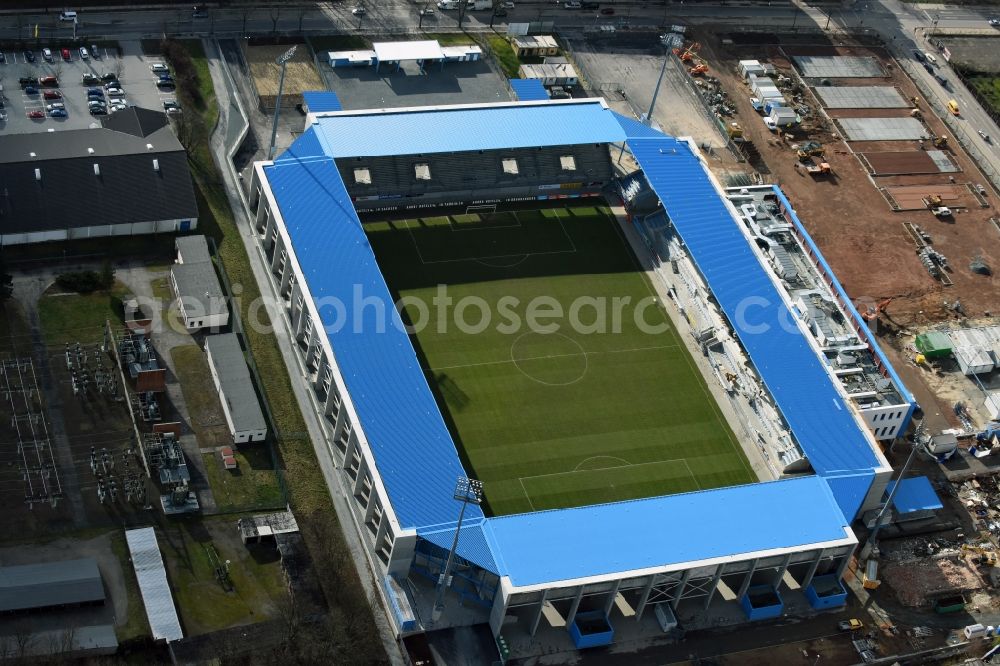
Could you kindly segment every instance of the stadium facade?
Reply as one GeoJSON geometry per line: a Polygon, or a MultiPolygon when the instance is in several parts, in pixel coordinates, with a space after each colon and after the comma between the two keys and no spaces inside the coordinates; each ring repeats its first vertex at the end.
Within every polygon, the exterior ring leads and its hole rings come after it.
{"type": "Polygon", "coordinates": [[[427,594],[442,569],[455,534],[460,505],[453,499],[456,479],[467,474],[403,325],[391,307],[392,326],[377,326],[370,309],[346,312],[333,305],[371,297],[393,302],[358,216],[358,210],[397,211],[603,196],[621,201],[670,283],[671,296],[703,350],[746,361],[740,373],[718,372],[719,383],[756,416],[756,439],[749,445],[767,459],[770,478],[758,484],[574,508],[488,518],[477,505],[468,506],[456,549],[457,566],[448,597],[487,616],[494,635],[505,644],[529,644],[539,627],[563,627],[568,646],[606,645],[627,622],[657,620],[662,628],[721,603],[740,609],[749,621],[781,615],[784,595],[797,594],[816,609],[836,607],[847,601],[841,580],[857,544],[850,524],[882,502],[891,471],[878,443],[905,430],[914,404],[778,188],[724,191],[691,141],[672,138],[612,111],[602,99],[586,99],[362,111],[310,112],[302,136],[276,160],[256,163],[250,188],[255,230],[300,355],[291,372],[310,381],[312,407],[323,419],[326,452],[333,461],[398,635],[430,629],[427,594]],[[774,256],[782,242],[796,243],[816,284],[790,281],[774,256]],[[880,388],[859,398],[851,390],[837,364],[851,354],[880,388]],[[619,179],[613,164],[627,150],[640,170],[619,179]],[[770,245],[763,239],[764,210],[783,225],[770,245]],[[816,322],[825,314],[838,323],[834,337],[816,322]]]}

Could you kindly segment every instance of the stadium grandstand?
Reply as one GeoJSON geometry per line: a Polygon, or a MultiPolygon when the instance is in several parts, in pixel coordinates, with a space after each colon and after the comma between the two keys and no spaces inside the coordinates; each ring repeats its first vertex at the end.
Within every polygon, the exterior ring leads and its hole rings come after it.
{"type": "Polygon", "coordinates": [[[600,98],[310,113],[300,138],[274,161],[256,163],[250,187],[257,236],[299,354],[292,377],[308,376],[311,405],[327,436],[316,449],[333,460],[350,504],[385,606],[399,636],[450,626],[488,623],[504,656],[528,656],[543,632],[551,644],[580,649],[719,619],[757,621],[804,609],[823,610],[847,603],[842,578],[858,542],[850,526],[881,506],[892,471],[879,443],[905,431],[915,405],[778,188],[724,190],[691,141],[670,137],[613,111],[600,98]],[[504,358],[489,356],[499,335],[471,339],[412,330],[413,312],[367,307],[449,284],[460,268],[469,275],[453,282],[463,293],[489,295],[494,285],[575,295],[612,283],[631,295],[648,289],[675,326],[655,346],[603,349],[618,337],[565,338],[563,351],[544,343],[516,358],[517,335],[507,336],[504,358]],[[592,455],[566,473],[547,468],[538,449],[552,450],[563,436],[592,455]],[[483,480],[483,501],[459,502],[456,481],[469,477],[483,480]],[[851,361],[875,388],[863,393],[835,370],[851,361]],[[580,375],[601,377],[604,414],[580,375]],[[544,433],[533,442],[513,441],[525,422],[544,433]],[[437,584],[446,570],[450,572],[441,617],[437,584]],[[537,404],[539,386],[567,404],[537,404]],[[529,482],[524,466],[543,468],[550,478],[529,482]],[[673,376],[661,384],[642,375],[645,367],[673,376]],[[609,424],[599,437],[572,429],[580,421],[588,430],[609,424]],[[629,174],[620,165],[626,152],[639,167],[629,174]],[[511,363],[534,384],[505,374],[511,363]],[[485,360],[460,366],[474,350],[485,360]],[[653,443],[661,449],[637,463],[653,443]]]}

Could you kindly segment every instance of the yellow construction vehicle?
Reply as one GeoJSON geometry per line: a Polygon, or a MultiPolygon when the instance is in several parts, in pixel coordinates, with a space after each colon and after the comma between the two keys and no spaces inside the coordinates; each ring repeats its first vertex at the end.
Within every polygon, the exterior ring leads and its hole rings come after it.
{"type": "Polygon", "coordinates": [[[821,144],[815,141],[811,141],[798,145],[795,149],[797,154],[800,159],[804,159],[810,157],[821,157],[825,154],[825,150],[821,144]]]}
{"type": "Polygon", "coordinates": [[[816,163],[810,157],[801,160],[802,165],[809,174],[814,177],[824,175],[830,174],[832,170],[828,162],[823,162],[816,163]]]}
{"type": "Polygon", "coordinates": [[[969,552],[974,553],[979,556],[974,560],[976,564],[994,567],[998,566],[998,556],[995,550],[978,546],[963,544],[961,548],[963,552],[969,552]]]}
{"type": "Polygon", "coordinates": [[[734,139],[741,140],[744,135],[743,130],[738,122],[730,122],[727,128],[727,133],[730,139],[734,139]]]}

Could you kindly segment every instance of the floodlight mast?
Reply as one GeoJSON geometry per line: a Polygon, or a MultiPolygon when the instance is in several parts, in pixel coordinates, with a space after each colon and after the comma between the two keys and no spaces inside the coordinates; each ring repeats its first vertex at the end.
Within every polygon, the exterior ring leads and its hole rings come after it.
{"type": "Polygon", "coordinates": [[[482,481],[459,476],[453,498],[462,503],[453,541],[446,563],[445,567],[438,580],[437,591],[432,612],[432,622],[437,622],[444,608],[444,600],[446,591],[450,584],[451,570],[463,520],[466,509],[469,504],[480,505],[482,500],[482,481]]]}
{"type": "Polygon", "coordinates": [[[275,147],[277,126],[278,118],[280,110],[282,94],[287,62],[293,57],[298,45],[294,45],[277,58],[275,62],[281,67],[279,79],[279,84],[275,110],[272,126],[271,138],[267,158],[269,161],[273,159],[275,147]]]}

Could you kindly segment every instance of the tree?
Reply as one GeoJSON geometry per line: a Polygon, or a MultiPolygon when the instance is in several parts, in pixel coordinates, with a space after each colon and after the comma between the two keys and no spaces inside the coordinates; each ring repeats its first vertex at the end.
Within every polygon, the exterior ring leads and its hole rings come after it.
{"type": "Polygon", "coordinates": [[[113,287],[115,280],[115,269],[109,260],[105,260],[102,265],[100,275],[100,283],[103,289],[109,290],[113,287]]]}
{"type": "Polygon", "coordinates": [[[0,255],[0,303],[6,302],[12,296],[13,290],[13,277],[8,272],[4,261],[2,255],[0,255]]]}

